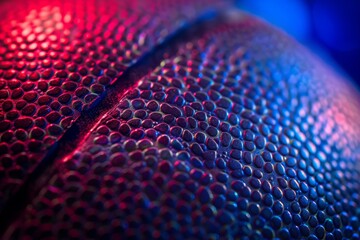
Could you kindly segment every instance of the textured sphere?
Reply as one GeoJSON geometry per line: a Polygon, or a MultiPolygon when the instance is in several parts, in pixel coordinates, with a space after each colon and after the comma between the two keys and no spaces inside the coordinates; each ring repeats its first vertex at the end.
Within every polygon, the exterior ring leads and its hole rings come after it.
{"type": "Polygon", "coordinates": [[[355,85],[283,33],[255,18],[234,9],[230,1],[148,1],[64,1],[41,1],[32,3],[16,0],[0,2],[0,147],[0,215],[2,239],[308,239],[360,239],[360,112],[359,91],[355,85]]]}

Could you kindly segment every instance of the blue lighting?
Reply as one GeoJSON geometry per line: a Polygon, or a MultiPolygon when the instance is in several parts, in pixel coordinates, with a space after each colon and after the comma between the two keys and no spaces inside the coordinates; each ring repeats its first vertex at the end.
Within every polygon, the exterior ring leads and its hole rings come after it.
{"type": "Polygon", "coordinates": [[[239,1],[240,8],[244,10],[252,13],[260,17],[274,25],[280,28],[297,39],[301,41],[307,38],[309,34],[310,30],[309,13],[307,7],[303,1],[297,0],[288,1],[280,0],[270,0],[260,1],[246,0],[244,1],[239,1]]]}

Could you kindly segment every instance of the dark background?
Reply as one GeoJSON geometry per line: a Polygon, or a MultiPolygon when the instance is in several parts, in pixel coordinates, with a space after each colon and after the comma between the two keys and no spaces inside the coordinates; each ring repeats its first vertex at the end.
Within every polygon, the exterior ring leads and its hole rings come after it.
{"type": "Polygon", "coordinates": [[[314,51],[329,62],[334,62],[360,86],[360,0],[238,0],[237,3],[240,8],[255,15],[280,28],[314,51]]]}

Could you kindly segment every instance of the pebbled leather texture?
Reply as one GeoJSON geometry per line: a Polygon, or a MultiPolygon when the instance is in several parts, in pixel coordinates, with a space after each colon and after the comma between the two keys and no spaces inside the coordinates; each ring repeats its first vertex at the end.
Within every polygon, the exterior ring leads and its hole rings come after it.
{"type": "Polygon", "coordinates": [[[154,6],[148,1],[142,6],[128,2],[107,1],[96,4],[49,3],[53,6],[30,12],[25,24],[15,23],[15,31],[5,26],[0,49],[1,102],[2,110],[0,157],[4,175],[3,189],[26,182],[28,174],[45,157],[46,151],[55,142],[61,141],[50,167],[35,179],[24,207],[9,225],[4,238],[23,239],[114,239],[334,239],[359,239],[360,226],[359,101],[358,89],[349,80],[333,71],[316,57],[283,33],[249,15],[236,11],[225,11],[179,31],[179,20],[189,21],[206,12],[209,5],[174,1],[175,6],[158,0],[154,6]],[[43,49],[36,29],[37,19],[50,18],[53,27],[42,21],[43,40],[49,48],[43,49]],[[88,131],[80,131],[73,142],[64,133],[77,123],[88,131]],[[170,32],[175,32],[174,38],[160,44],[170,32]],[[67,24],[66,9],[74,9],[71,16],[67,24]],[[157,64],[149,70],[144,70],[152,61],[157,64]],[[87,11],[94,11],[98,17],[88,16],[87,11]],[[150,57],[146,60],[140,59],[147,51],[150,57]],[[122,15],[117,9],[131,9],[122,15]],[[100,112],[91,112],[91,108],[102,108],[100,112]],[[112,85],[123,86],[109,91],[112,85]],[[28,35],[21,35],[29,29],[28,35]]]}
{"type": "Polygon", "coordinates": [[[1,3],[0,38],[0,97],[1,101],[0,120],[0,151],[1,157],[0,182],[0,209],[43,159],[51,148],[73,124],[78,119],[82,112],[91,110],[107,92],[107,88],[112,85],[122,75],[125,70],[170,34],[187,22],[192,21],[211,7],[223,4],[209,2],[208,6],[201,6],[201,0],[190,7],[186,1],[80,1],[75,4],[71,1],[37,1],[32,3],[21,1],[6,1],[1,3]]]}

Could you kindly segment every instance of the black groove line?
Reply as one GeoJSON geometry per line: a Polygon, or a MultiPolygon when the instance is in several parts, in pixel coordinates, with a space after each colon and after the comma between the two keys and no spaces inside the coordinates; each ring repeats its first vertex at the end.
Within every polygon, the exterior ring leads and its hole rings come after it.
{"type": "Polygon", "coordinates": [[[159,66],[160,62],[167,57],[175,55],[179,45],[188,41],[196,39],[203,35],[207,29],[222,22],[224,15],[213,8],[193,21],[186,23],[177,30],[168,36],[159,44],[154,47],[137,60],[132,66],[128,67],[120,77],[118,77],[112,85],[108,86],[105,92],[94,106],[89,110],[82,111],[79,117],[57,142],[51,148],[46,155],[29,175],[26,180],[20,187],[18,191],[6,202],[4,207],[0,214],[0,235],[2,239],[6,238],[13,229],[7,229],[20,218],[26,207],[39,193],[39,190],[48,182],[56,171],[56,160],[61,159],[76,149],[81,140],[100,119],[107,112],[117,104],[123,93],[130,87],[137,83],[143,77],[152,70],[159,66]]]}

